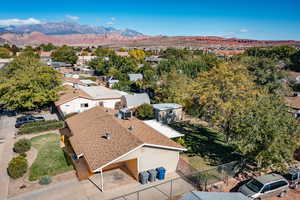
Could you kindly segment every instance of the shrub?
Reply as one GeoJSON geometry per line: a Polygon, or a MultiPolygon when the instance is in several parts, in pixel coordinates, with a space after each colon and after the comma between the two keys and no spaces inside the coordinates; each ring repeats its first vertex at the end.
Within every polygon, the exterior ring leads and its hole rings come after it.
{"type": "Polygon", "coordinates": [[[31,141],[27,139],[21,139],[17,141],[14,145],[14,151],[17,153],[24,153],[30,150],[31,146],[31,141]]]}
{"type": "Polygon", "coordinates": [[[184,148],[186,145],[185,140],[184,139],[180,137],[181,138],[178,138],[176,142],[183,146],[184,148]]]}
{"type": "Polygon", "coordinates": [[[52,120],[50,121],[39,122],[29,123],[22,125],[20,129],[19,128],[19,133],[21,134],[25,134],[41,132],[45,131],[58,129],[63,128],[64,128],[64,121],[52,120]]]}
{"type": "Polygon", "coordinates": [[[8,170],[7,168],[8,172],[8,173],[11,178],[16,179],[22,177],[27,171],[28,166],[26,158],[22,156],[18,156],[14,158],[9,162],[8,170]]]}
{"type": "Polygon", "coordinates": [[[153,107],[149,104],[144,104],[140,105],[136,110],[135,113],[136,117],[142,120],[153,119],[154,115],[153,107]]]}
{"type": "Polygon", "coordinates": [[[43,185],[47,185],[51,183],[52,181],[51,177],[50,177],[46,175],[47,176],[42,176],[39,181],[40,184],[43,185]]]}

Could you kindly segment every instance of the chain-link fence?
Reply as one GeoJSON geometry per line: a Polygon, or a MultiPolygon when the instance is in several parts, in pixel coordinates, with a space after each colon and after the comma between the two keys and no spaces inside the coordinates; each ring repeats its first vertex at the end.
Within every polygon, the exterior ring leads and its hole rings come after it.
{"type": "Polygon", "coordinates": [[[159,182],[150,183],[149,186],[137,191],[127,194],[111,199],[112,200],[154,200],[152,199],[161,200],[176,200],[180,199],[183,195],[195,190],[207,190],[206,186],[212,185],[221,181],[226,182],[235,175],[238,169],[238,162],[234,161],[229,163],[214,167],[210,169],[203,171],[198,171],[189,164],[182,159],[180,159],[177,171],[179,177],[159,183],[159,182]]]}
{"type": "Polygon", "coordinates": [[[180,177],[173,179],[162,182],[161,183],[155,182],[150,186],[140,190],[111,199],[112,200],[151,200],[155,199],[156,200],[173,200],[178,199],[185,194],[195,190],[196,188],[184,179],[180,177]]]}
{"type": "Polygon", "coordinates": [[[226,182],[231,178],[235,176],[239,169],[239,162],[237,161],[232,161],[232,162],[217,166],[203,171],[199,171],[194,168],[188,163],[186,162],[182,159],[180,159],[177,173],[178,173],[188,181],[195,187],[201,190],[206,190],[208,185],[211,185],[217,183],[221,181],[226,182]]]}

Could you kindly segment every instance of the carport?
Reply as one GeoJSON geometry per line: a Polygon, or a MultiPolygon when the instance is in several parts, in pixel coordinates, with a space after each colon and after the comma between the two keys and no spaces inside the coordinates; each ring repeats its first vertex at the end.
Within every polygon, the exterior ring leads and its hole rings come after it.
{"type": "Polygon", "coordinates": [[[110,189],[118,187],[122,185],[133,183],[135,183],[138,179],[138,172],[137,159],[130,159],[132,160],[128,160],[120,162],[113,163],[101,169],[96,173],[89,178],[90,181],[94,184],[102,191],[104,191],[104,184],[106,189],[110,189]]]}

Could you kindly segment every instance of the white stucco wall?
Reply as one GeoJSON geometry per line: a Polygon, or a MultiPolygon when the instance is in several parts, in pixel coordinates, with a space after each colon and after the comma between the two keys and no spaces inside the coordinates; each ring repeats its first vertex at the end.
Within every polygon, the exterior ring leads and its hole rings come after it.
{"type": "Polygon", "coordinates": [[[145,171],[150,169],[154,169],[158,167],[164,167],[168,173],[177,171],[176,170],[179,159],[179,151],[176,151],[164,149],[149,147],[142,147],[129,154],[122,158],[114,162],[116,163],[122,161],[130,160],[133,159],[137,158],[138,162],[138,172],[140,172],[145,171]]]}
{"type": "Polygon", "coordinates": [[[120,102],[120,99],[101,100],[93,100],[82,98],[77,98],[73,100],[65,103],[59,106],[59,108],[64,115],[76,112],[82,112],[89,109],[94,108],[92,107],[103,105],[103,107],[114,109],[117,102],[120,102]],[[88,103],[88,107],[81,107],[81,104],[85,104],[83,103],[88,103]],[[100,103],[101,102],[103,103],[100,103]]]}

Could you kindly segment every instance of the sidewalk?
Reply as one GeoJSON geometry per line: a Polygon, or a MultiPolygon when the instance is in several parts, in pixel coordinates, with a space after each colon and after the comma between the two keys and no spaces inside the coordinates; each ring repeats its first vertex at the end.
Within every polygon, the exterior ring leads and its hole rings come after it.
{"type": "Polygon", "coordinates": [[[9,177],[7,173],[7,168],[8,164],[12,157],[13,153],[12,149],[13,147],[13,139],[15,132],[14,124],[15,122],[15,118],[13,117],[1,116],[0,119],[0,131],[1,135],[4,139],[4,143],[0,143],[0,186],[1,184],[0,191],[0,199],[2,200],[6,200],[8,195],[9,177]]]}

